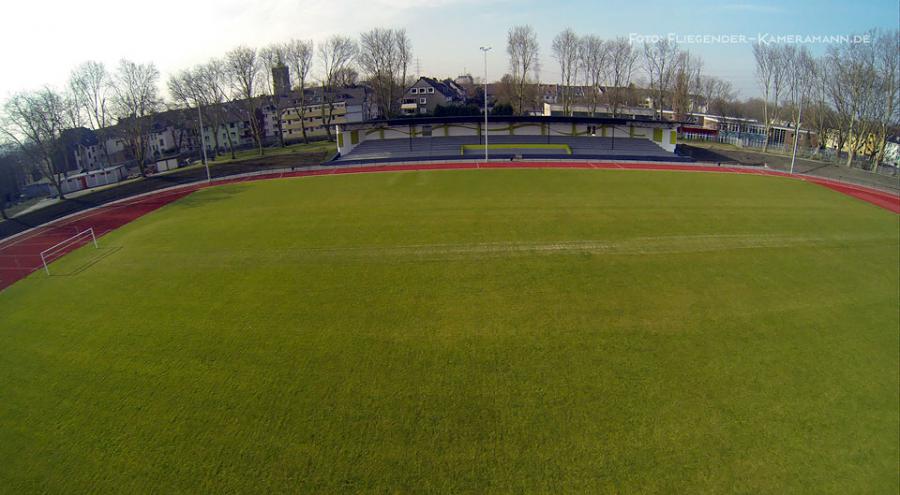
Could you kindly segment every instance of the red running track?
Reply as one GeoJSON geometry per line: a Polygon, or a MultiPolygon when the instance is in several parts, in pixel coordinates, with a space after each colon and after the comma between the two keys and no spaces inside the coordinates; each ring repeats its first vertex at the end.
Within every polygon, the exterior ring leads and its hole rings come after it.
{"type": "MultiPolygon", "coordinates": [[[[154,193],[106,205],[55,221],[0,242],[0,291],[42,267],[40,252],[92,227],[95,233],[99,237],[165,205],[209,185],[205,182],[154,193]]],[[[423,163],[404,165],[380,165],[357,167],[337,167],[323,170],[274,173],[213,181],[213,185],[291,177],[398,171],[491,168],[564,168],[679,171],[729,173],[790,177],[821,185],[900,214],[900,197],[878,190],[809,176],[791,176],[783,172],[723,166],[712,166],[668,164],[595,162],[493,162],[488,164],[470,163],[423,163]]],[[[90,239],[84,239],[61,250],[60,256],[86,243],[90,239]]]]}

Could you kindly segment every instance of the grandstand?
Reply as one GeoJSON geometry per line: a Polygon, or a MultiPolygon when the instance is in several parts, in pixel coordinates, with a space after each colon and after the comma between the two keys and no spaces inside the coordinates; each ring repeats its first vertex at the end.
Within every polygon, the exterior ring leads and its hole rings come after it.
{"type": "MultiPolygon", "coordinates": [[[[626,160],[684,162],[691,159],[675,154],[675,127],[678,123],[619,119],[567,117],[495,117],[489,122],[488,149],[491,159],[547,159],[626,160]]],[[[416,161],[470,160],[483,158],[483,123],[476,117],[459,117],[406,119],[346,124],[338,128],[338,154],[332,163],[341,164],[416,161]]]]}

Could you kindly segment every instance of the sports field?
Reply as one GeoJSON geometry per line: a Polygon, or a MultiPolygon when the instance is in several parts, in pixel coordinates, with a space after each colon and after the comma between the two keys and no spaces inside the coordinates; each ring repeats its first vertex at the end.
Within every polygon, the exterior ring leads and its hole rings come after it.
{"type": "Polygon", "coordinates": [[[54,276],[35,273],[0,292],[0,492],[198,493],[203,492],[728,493],[898,493],[900,485],[900,216],[814,184],[777,177],[663,171],[534,169],[426,171],[311,177],[229,185],[199,190],[100,238],[101,249],[82,248],[50,266],[54,276]]]}

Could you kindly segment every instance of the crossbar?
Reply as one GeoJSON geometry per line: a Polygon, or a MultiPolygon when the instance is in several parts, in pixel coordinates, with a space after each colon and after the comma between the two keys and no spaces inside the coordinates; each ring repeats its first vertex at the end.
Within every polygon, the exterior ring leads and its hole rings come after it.
{"type": "Polygon", "coordinates": [[[40,255],[45,272],[49,277],[50,273],[47,261],[48,257],[48,253],[51,253],[62,246],[66,245],[79,238],[84,237],[89,233],[95,249],[99,248],[95,235],[93,227],[83,231],[58,243],[40,252],[40,255]]]}

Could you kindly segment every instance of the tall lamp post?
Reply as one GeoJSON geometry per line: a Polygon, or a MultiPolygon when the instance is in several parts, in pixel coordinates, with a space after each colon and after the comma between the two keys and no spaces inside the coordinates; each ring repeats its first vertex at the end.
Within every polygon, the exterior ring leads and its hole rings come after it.
{"type": "Polygon", "coordinates": [[[797,151],[798,147],[798,143],[800,127],[800,122],[802,115],[802,109],[803,99],[801,94],[799,101],[798,117],[795,126],[795,131],[793,147],[789,173],[792,174],[794,173],[794,168],[797,151]]]}
{"type": "Polygon", "coordinates": [[[484,57],[484,160],[488,162],[488,97],[487,92],[488,86],[487,63],[487,52],[493,48],[489,46],[481,46],[480,49],[483,53],[484,57]]]}
{"type": "Polygon", "coordinates": [[[201,105],[198,101],[198,111],[199,129],[203,161],[206,170],[207,180],[209,182],[211,182],[211,177],[207,157],[205,142],[203,121],[202,116],[201,105]]]}

